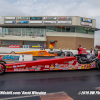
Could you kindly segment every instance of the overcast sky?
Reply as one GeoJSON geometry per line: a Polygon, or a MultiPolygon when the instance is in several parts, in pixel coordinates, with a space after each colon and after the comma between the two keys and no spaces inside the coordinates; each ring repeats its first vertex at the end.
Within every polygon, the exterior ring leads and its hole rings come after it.
{"type": "MultiPolygon", "coordinates": [[[[1,16],[79,16],[83,17],[96,19],[96,27],[99,28],[100,28],[100,0],[0,0],[0,24],[1,22],[1,16]]],[[[95,33],[95,46],[96,44],[100,45],[100,31],[96,32],[95,33]]]]}

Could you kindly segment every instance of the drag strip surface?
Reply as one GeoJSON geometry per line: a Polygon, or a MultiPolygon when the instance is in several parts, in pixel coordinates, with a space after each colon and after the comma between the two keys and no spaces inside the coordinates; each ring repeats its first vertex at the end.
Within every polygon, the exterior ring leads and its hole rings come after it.
{"type": "MultiPolygon", "coordinates": [[[[0,91],[39,91],[37,92],[42,91],[47,93],[55,93],[55,92],[59,93],[63,91],[66,94],[71,98],[74,100],[98,100],[100,99],[100,95],[79,95],[78,93],[81,91],[98,91],[94,88],[99,87],[100,87],[100,71],[95,69],[91,69],[91,70],[71,71],[61,71],[43,72],[27,72],[5,73],[2,75],[0,75],[0,91]]],[[[30,97],[30,95],[4,95],[0,94],[0,98],[9,98],[23,96],[27,96],[24,98],[17,98],[20,99],[27,100],[28,98],[34,100],[41,100],[41,98],[46,98],[42,96],[37,95],[39,96],[35,97],[35,96],[30,97]]],[[[62,95],[61,93],[60,95],[62,95]]]]}

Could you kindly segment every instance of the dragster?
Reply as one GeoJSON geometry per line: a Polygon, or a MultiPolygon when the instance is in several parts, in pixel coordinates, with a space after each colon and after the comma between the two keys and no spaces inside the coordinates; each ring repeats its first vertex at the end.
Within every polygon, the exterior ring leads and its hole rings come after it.
{"type": "Polygon", "coordinates": [[[15,63],[6,64],[3,62],[0,63],[0,74],[3,74],[5,72],[16,72],[31,71],[46,71],[61,70],[74,70],[89,69],[96,68],[100,68],[100,55],[99,53],[98,57],[94,56],[92,56],[89,58],[85,58],[78,55],[72,55],[72,53],[68,53],[67,51],[66,56],[62,57],[57,57],[50,59],[44,59],[40,60],[30,61],[15,63]]]}

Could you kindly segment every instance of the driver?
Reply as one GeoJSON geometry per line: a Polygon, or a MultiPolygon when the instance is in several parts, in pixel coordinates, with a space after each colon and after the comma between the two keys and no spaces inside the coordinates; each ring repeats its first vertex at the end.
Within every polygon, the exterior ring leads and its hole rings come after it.
{"type": "Polygon", "coordinates": [[[80,55],[82,57],[87,57],[87,53],[88,54],[86,50],[87,49],[82,48],[80,44],[78,50],[78,55],[80,55]]]}

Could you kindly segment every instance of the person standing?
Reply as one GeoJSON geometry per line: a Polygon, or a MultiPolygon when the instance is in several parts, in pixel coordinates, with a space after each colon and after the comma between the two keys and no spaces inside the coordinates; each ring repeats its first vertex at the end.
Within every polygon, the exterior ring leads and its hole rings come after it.
{"type": "Polygon", "coordinates": [[[96,48],[94,48],[94,54],[97,58],[98,54],[98,49],[96,48]]]}
{"type": "Polygon", "coordinates": [[[93,50],[91,46],[90,53],[91,54],[92,54],[92,50],[93,50]]]}

